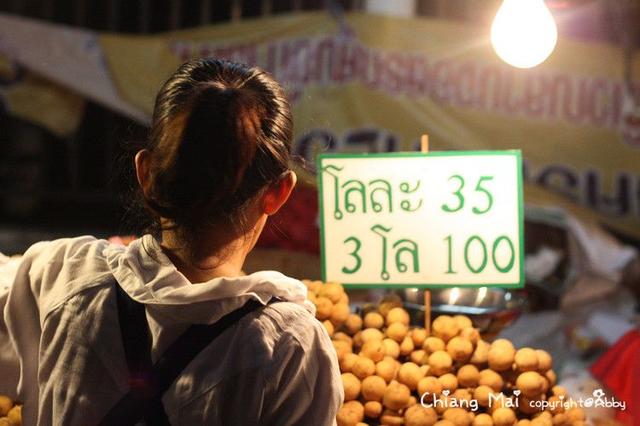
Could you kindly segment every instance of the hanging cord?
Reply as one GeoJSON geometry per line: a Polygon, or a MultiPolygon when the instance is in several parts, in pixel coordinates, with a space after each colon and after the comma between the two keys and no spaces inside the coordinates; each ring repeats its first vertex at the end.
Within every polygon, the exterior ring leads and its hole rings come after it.
{"type": "Polygon", "coordinates": [[[623,73],[625,96],[632,102],[634,109],[640,108],[640,91],[634,89],[634,61],[636,46],[640,38],[640,29],[637,24],[637,19],[640,18],[640,0],[616,0],[610,3],[612,15],[612,25],[622,49],[623,53],[623,73]]]}

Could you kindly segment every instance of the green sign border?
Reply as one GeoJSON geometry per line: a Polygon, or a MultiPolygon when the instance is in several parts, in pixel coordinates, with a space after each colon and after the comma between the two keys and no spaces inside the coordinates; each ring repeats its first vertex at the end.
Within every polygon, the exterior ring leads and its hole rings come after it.
{"type": "Polygon", "coordinates": [[[356,158],[360,159],[383,158],[445,157],[470,156],[514,156],[516,160],[516,174],[517,178],[519,227],[520,242],[519,246],[520,252],[519,272],[520,278],[519,282],[515,283],[487,284],[469,283],[447,284],[393,283],[382,283],[378,284],[368,283],[342,283],[347,288],[451,288],[455,287],[478,288],[484,287],[505,288],[523,288],[525,279],[524,270],[524,201],[522,167],[522,157],[521,150],[506,150],[494,151],[484,150],[482,151],[436,151],[427,153],[417,152],[365,153],[360,154],[352,153],[323,153],[318,155],[316,159],[320,223],[320,237],[322,273],[322,279],[326,282],[326,250],[324,226],[323,175],[320,171],[322,170],[322,161],[326,159],[343,158],[356,158]]]}

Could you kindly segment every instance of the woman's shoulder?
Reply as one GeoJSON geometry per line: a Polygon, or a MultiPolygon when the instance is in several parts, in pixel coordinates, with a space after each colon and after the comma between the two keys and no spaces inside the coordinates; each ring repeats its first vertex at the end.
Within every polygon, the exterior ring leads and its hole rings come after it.
{"type": "Polygon", "coordinates": [[[104,251],[110,244],[105,240],[100,240],[92,236],[82,236],[73,238],[63,238],[55,240],[39,242],[33,245],[24,253],[12,287],[23,286],[30,288],[32,294],[39,300],[39,304],[55,305],[61,300],[66,299],[71,293],[75,294],[86,287],[98,278],[108,274],[108,268],[105,260],[104,251]]]}
{"type": "Polygon", "coordinates": [[[72,238],[62,238],[54,240],[37,242],[31,246],[23,255],[23,259],[29,261],[37,260],[46,263],[57,260],[62,260],[79,256],[85,256],[93,251],[97,253],[100,252],[109,245],[108,241],[99,239],[93,236],[86,235],[72,238]]]}
{"type": "Polygon", "coordinates": [[[330,339],[324,327],[304,305],[297,303],[285,301],[280,301],[267,305],[259,316],[257,325],[262,328],[263,333],[268,336],[274,346],[282,345],[286,343],[299,345],[303,349],[308,349],[319,345],[324,346],[331,345],[330,339]]]}

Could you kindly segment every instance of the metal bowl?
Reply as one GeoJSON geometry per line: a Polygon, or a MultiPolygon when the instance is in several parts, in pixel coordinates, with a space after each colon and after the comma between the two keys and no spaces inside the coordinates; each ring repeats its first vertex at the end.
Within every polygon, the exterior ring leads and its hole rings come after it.
{"type": "MultiPolygon", "coordinates": [[[[465,315],[471,318],[475,327],[479,328],[485,338],[490,339],[516,320],[527,306],[527,300],[524,291],[509,291],[498,288],[450,288],[435,290],[431,290],[431,313],[432,319],[440,315],[465,315]]],[[[411,324],[423,326],[425,314],[424,303],[424,290],[416,288],[409,288],[399,290],[377,289],[358,289],[348,290],[351,305],[355,311],[364,314],[373,310],[377,310],[380,304],[387,303],[398,306],[402,306],[411,314],[411,324]]]]}
{"type": "MultiPolygon", "coordinates": [[[[432,318],[441,315],[465,315],[471,318],[475,327],[478,327],[485,336],[493,336],[515,321],[526,307],[526,298],[524,293],[504,290],[499,288],[455,288],[431,290],[431,306],[432,318]]],[[[410,288],[394,292],[401,298],[405,308],[412,314],[412,322],[419,324],[424,323],[424,290],[414,288],[410,288]]]]}

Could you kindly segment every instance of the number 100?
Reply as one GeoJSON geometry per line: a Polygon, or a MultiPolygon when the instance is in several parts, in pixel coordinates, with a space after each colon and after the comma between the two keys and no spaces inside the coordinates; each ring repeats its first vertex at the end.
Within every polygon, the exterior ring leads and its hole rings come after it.
{"type": "MultiPolygon", "coordinates": [[[[480,236],[474,235],[468,238],[464,246],[464,259],[466,266],[470,272],[477,274],[481,273],[486,267],[488,263],[488,255],[487,244],[480,236]],[[469,252],[474,247],[479,247],[482,254],[480,262],[473,264],[470,259],[469,252]]],[[[496,270],[502,273],[508,273],[513,267],[515,263],[515,249],[513,244],[508,236],[503,235],[498,237],[493,243],[491,250],[491,260],[496,270]],[[501,245],[507,244],[509,251],[509,260],[506,264],[500,265],[497,259],[497,252],[501,245]]],[[[453,265],[453,237],[449,235],[444,239],[447,243],[448,249],[448,265],[447,274],[456,274],[453,265]]]]}

